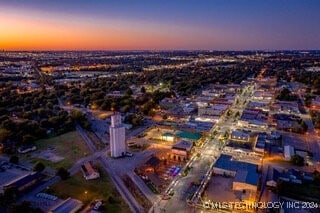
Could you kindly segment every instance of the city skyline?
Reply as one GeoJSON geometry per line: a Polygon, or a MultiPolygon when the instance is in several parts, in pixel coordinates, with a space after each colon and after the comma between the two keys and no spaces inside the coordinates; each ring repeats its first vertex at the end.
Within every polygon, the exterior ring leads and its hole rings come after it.
{"type": "Polygon", "coordinates": [[[34,1],[0,1],[0,27],[2,32],[0,36],[0,49],[9,50],[177,50],[247,50],[320,49],[320,30],[316,21],[320,19],[318,11],[320,7],[320,2],[314,1],[246,1],[242,0],[229,2],[219,1],[203,1],[199,2],[193,1],[184,2],[180,1],[161,2],[155,1],[119,1],[115,2],[105,1],[97,1],[57,2],[32,0],[34,1]]]}

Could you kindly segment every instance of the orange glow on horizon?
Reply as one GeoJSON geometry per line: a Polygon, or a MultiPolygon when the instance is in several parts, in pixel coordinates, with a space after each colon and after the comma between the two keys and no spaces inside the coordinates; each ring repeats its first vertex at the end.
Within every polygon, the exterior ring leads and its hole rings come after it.
{"type": "Polygon", "coordinates": [[[147,26],[141,23],[133,22],[129,23],[118,21],[106,20],[102,23],[85,20],[52,19],[44,17],[30,17],[24,14],[5,14],[0,12],[0,49],[9,50],[99,50],[107,49],[109,50],[118,49],[150,49],[151,46],[154,49],[161,49],[166,46],[171,46],[175,48],[180,48],[177,45],[177,39],[181,47],[190,42],[190,37],[186,36],[180,38],[181,31],[177,33],[175,32],[167,33],[168,29],[162,26],[152,25],[147,26]]]}

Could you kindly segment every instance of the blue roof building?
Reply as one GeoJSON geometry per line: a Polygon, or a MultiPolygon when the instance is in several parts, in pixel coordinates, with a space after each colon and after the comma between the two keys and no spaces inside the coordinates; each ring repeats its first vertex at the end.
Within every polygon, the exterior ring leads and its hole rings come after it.
{"type": "Polygon", "coordinates": [[[213,170],[215,174],[225,175],[234,177],[233,186],[233,190],[248,190],[257,191],[257,186],[259,181],[258,166],[258,165],[245,162],[238,161],[232,159],[232,156],[222,154],[215,164],[213,170]]]}

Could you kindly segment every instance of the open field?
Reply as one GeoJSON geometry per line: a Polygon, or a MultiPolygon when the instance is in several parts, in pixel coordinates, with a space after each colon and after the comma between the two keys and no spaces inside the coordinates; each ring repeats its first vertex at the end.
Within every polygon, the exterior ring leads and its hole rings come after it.
{"type": "Polygon", "coordinates": [[[33,163],[39,161],[45,164],[46,166],[54,168],[64,167],[65,168],[69,168],[79,159],[87,156],[91,154],[91,152],[79,134],[75,131],[69,132],[58,136],[46,139],[42,139],[35,142],[35,144],[37,147],[37,151],[26,154],[20,154],[19,157],[23,160],[30,161],[33,163]]]}
{"type": "Polygon", "coordinates": [[[97,166],[100,173],[101,178],[94,180],[85,180],[83,176],[81,170],[75,175],[64,181],[59,182],[48,189],[47,188],[48,193],[54,194],[60,198],[66,198],[71,197],[80,200],[85,204],[89,204],[92,200],[93,201],[97,199],[102,199],[105,204],[102,210],[105,212],[130,212],[129,208],[119,194],[105,171],[101,167],[97,166]]]}

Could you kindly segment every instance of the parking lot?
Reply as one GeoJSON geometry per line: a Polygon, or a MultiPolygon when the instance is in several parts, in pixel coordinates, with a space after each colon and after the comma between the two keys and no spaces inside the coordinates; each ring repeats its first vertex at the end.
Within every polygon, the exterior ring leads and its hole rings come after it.
{"type": "Polygon", "coordinates": [[[240,201],[240,195],[238,195],[232,190],[232,186],[233,178],[228,178],[221,176],[217,176],[213,175],[204,193],[203,200],[206,201],[211,200],[209,201],[222,202],[233,202],[240,201]]]}
{"type": "Polygon", "coordinates": [[[155,172],[147,172],[144,174],[157,188],[161,192],[167,188],[167,187],[175,177],[179,175],[182,171],[184,164],[180,162],[172,161],[167,160],[166,162],[162,161],[158,167],[155,172]]]}

